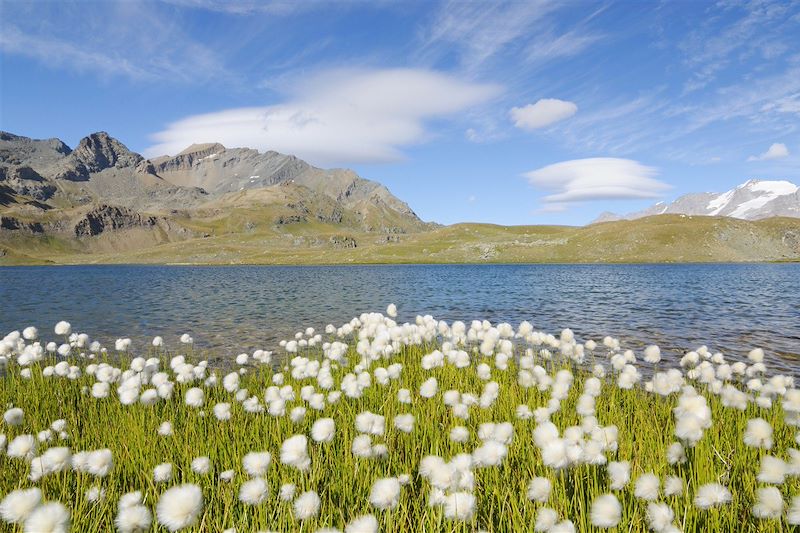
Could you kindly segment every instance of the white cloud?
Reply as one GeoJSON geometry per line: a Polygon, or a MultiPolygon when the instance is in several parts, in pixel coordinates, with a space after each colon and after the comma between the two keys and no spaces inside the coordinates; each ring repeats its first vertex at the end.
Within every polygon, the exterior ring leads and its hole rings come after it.
{"type": "Polygon", "coordinates": [[[571,117],[577,112],[578,108],[575,103],[568,101],[547,98],[538,100],[535,104],[529,104],[523,107],[513,107],[509,113],[516,127],[521,129],[530,130],[541,128],[571,117]]]}
{"type": "Polygon", "coordinates": [[[555,192],[543,198],[543,202],[561,204],[572,202],[606,199],[638,199],[658,197],[660,193],[670,188],[670,186],[653,178],[657,174],[657,170],[633,160],[616,158],[587,158],[556,163],[524,174],[531,184],[555,192]]]}
{"type": "Polygon", "coordinates": [[[426,121],[464,111],[488,100],[502,91],[497,85],[468,82],[439,72],[415,69],[390,69],[386,70],[334,70],[296,80],[297,87],[284,103],[268,106],[230,109],[212,113],[192,116],[171,124],[164,130],[153,135],[156,144],[145,151],[147,155],[175,154],[194,142],[219,142],[230,147],[248,147],[294,154],[319,165],[391,161],[403,157],[399,148],[424,141],[430,135],[426,128],[426,121]]]}
{"type": "Polygon", "coordinates": [[[751,161],[755,161],[770,160],[782,158],[786,157],[790,155],[790,153],[786,145],[782,143],[773,143],[768,149],[767,151],[757,156],[751,156],[746,160],[751,161]]]}

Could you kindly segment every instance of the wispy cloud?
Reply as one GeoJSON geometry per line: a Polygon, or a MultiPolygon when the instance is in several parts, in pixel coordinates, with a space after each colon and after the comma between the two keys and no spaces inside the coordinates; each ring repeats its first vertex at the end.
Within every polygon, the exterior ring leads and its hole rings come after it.
{"type": "Polygon", "coordinates": [[[492,58],[502,50],[524,37],[531,26],[556,8],[553,2],[541,0],[526,2],[509,2],[499,1],[488,4],[480,2],[464,2],[453,0],[443,3],[434,19],[422,36],[421,53],[433,56],[449,53],[452,46],[456,46],[462,66],[468,70],[473,70],[492,58]]]}
{"type": "Polygon", "coordinates": [[[524,174],[532,185],[554,192],[542,198],[546,204],[556,204],[556,210],[561,210],[567,203],[597,200],[626,199],[638,199],[655,198],[671,187],[655,178],[657,170],[633,160],[616,158],[586,158],[555,163],[524,174]]]}
{"type": "Polygon", "coordinates": [[[791,49],[782,39],[783,31],[797,24],[791,17],[794,8],[790,2],[763,0],[721,2],[708,9],[709,13],[704,22],[696,27],[679,46],[685,57],[684,61],[693,71],[692,77],[685,83],[684,90],[689,92],[704,88],[716,78],[719,73],[732,66],[739,66],[744,62],[754,58],[773,60],[791,49]]]}
{"type": "Polygon", "coordinates": [[[440,72],[415,69],[368,70],[340,70],[325,72],[298,80],[297,87],[282,104],[260,107],[230,109],[214,113],[192,116],[171,124],[164,130],[153,135],[156,144],[146,151],[147,155],[174,154],[193,143],[217,141],[231,147],[248,147],[274,150],[298,155],[317,164],[346,164],[397,160],[402,157],[401,147],[425,141],[431,133],[426,126],[429,119],[445,117],[483,103],[500,93],[502,89],[496,85],[469,82],[440,72]]]}
{"type": "Polygon", "coordinates": [[[96,10],[70,10],[65,4],[36,2],[36,7],[49,11],[34,14],[28,10],[32,7],[15,2],[4,6],[6,14],[0,27],[0,49],[5,54],[26,57],[53,68],[93,74],[103,78],[122,77],[137,81],[179,83],[210,81],[229,74],[213,50],[186,35],[181,29],[179,23],[154,11],[150,3],[114,2],[92,4],[96,10]]]}
{"type": "Polygon", "coordinates": [[[782,143],[773,143],[765,152],[759,155],[748,157],[747,161],[751,162],[754,161],[773,160],[788,157],[790,153],[786,145],[782,143]]]}
{"type": "Polygon", "coordinates": [[[14,26],[5,26],[0,34],[0,48],[5,54],[20,55],[35,59],[51,66],[67,66],[79,72],[90,71],[100,72],[106,75],[120,75],[135,79],[143,79],[149,77],[148,71],[123,58],[115,57],[101,52],[79,47],[73,43],[55,38],[46,38],[25,34],[18,28],[14,26]]]}
{"type": "Polygon", "coordinates": [[[556,13],[567,8],[565,4],[551,0],[472,2],[450,0],[442,3],[438,12],[422,33],[417,57],[423,62],[435,62],[441,59],[456,56],[461,68],[466,72],[478,72],[486,65],[495,66],[498,61],[512,61],[518,65],[522,62],[530,66],[578,54],[603,37],[600,33],[587,30],[581,22],[568,30],[560,30],[555,19],[556,13]]]}
{"type": "Polygon", "coordinates": [[[559,35],[549,34],[541,35],[537,36],[527,48],[524,58],[529,62],[536,63],[541,63],[577,55],[585,50],[595,43],[601,40],[605,36],[596,32],[591,32],[581,29],[573,29],[559,35]]]}
{"type": "Polygon", "coordinates": [[[160,2],[181,7],[243,16],[255,13],[265,13],[275,15],[285,15],[292,14],[326,4],[321,0],[289,1],[281,0],[159,0],[160,2]]]}

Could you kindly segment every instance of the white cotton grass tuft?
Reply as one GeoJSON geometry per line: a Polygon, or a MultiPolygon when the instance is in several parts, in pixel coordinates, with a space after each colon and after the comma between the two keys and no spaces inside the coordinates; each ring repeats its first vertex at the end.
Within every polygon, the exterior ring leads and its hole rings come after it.
{"type": "Polygon", "coordinates": [[[94,485],[86,490],[84,495],[86,500],[92,503],[96,503],[102,501],[105,497],[106,492],[103,488],[98,485],[94,485]]]}
{"type": "Polygon", "coordinates": [[[461,443],[468,442],[470,435],[468,428],[464,426],[456,426],[451,429],[449,436],[450,440],[454,442],[461,443]]]}
{"type": "Polygon", "coordinates": [[[134,491],[122,495],[118,501],[118,508],[121,509],[134,506],[142,503],[142,495],[141,491],[134,491]]]}
{"type": "Polygon", "coordinates": [[[598,528],[603,528],[607,529],[616,527],[619,523],[621,519],[622,507],[616,496],[612,494],[605,494],[594,499],[591,510],[591,520],[593,525],[598,528]]]}
{"type": "Polygon", "coordinates": [[[173,467],[171,463],[163,463],[156,466],[153,470],[153,481],[157,483],[164,483],[169,482],[172,478],[173,471],[173,467]]]}
{"type": "Polygon", "coordinates": [[[71,465],[71,454],[69,448],[63,447],[53,447],[44,452],[41,456],[32,459],[31,463],[29,479],[34,482],[39,480],[43,477],[50,474],[64,471],[69,469],[71,465]]]}
{"type": "Polygon", "coordinates": [[[283,442],[281,449],[281,463],[294,467],[302,471],[307,470],[310,465],[310,459],[307,450],[307,438],[303,435],[294,435],[283,442]]]}
{"type": "Polygon", "coordinates": [[[612,462],[608,463],[607,470],[610,482],[610,488],[613,490],[621,490],[630,482],[630,463],[626,461],[622,462],[612,462]]]}
{"type": "Polygon", "coordinates": [[[266,473],[271,463],[272,456],[271,456],[270,452],[263,451],[265,452],[251,452],[245,455],[242,460],[242,464],[245,471],[249,476],[254,477],[264,476],[266,473]]]}
{"type": "Polygon", "coordinates": [[[200,388],[194,387],[187,390],[184,397],[185,404],[190,407],[199,408],[203,406],[204,402],[204,391],[200,388]]]}
{"type": "Polygon", "coordinates": [[[33,458],[37,449],[37,441],[32,435],[24,434],[16,437],[8,443],[6,453],[8,457],[29,460],[33,458]]]}
{"type": "Polygon", "coordinates": [[[558,521],[558,513],[552,508],[543,507],[538,510],[534,526],[534,531],[539,532],[549,532],[555,526],[558,521]]]}
{"type": "Polygon", "coordinates": [[[213,413],[216,419],[220,421],[225,421],[230,420],[232,415],[231,410],[231,404],[226,402],[218,403],[213,407],[213,413]]]}
{"type": "Polygon", "coordinates": [[[308,491],[303,493],[295,499],[293,506],[294,516],[296,520],[302,521],[313,517],[318,514],[320,505],[320,499],[318,495],[315,491],[308,491]]]}
{"type": "Polygon", "coordinates": [[[352,520],[345,528],[344,533],[377,533],[379,525],[377,520],[374,515],[369,514],[360,516],[352,520]]]}
{"type": "Polygon", "coordinates": [[[779,485],[784,483],[788,470],[787,464],[782,459],[769,455],[764,455],[761,460],[760,470],[757,476],[757,480],[762,483],[773,484],[779,485]]]}
{"type": "Polygon", "coordinates": [[[210,458],[206,456],[202,456],[194,459],[191,463],[191,468],[193,472],[199,475],[204,475],[209,473],[211,466],[210,458]]]}
{"type": "Polygon", "coordinates": [[[707,509],[729,503],[732,498],[730,491],[725,487],[718,483],[708,483],[698,488],[695,494],[694,501],[694,505],[700,509],[707,509]]]}
{"type": "Polygon", "coordinates": [[[16,407],[8,409],[4,412],[3,418],[4,422],[9,426],[19,426],[23,424],[24,420],[24,412],[21,408],[16,407]]]}
{"type": "Polygon", "coordinates": [[[30,489],[22,489],[16,490],[6,495],[0,504],[0,517],[8,523],[15,524],[21,524],[42,501],[42,494],[40,488],[32,488],[30,489]]]}
{"type": "Polygon", "coordinates": [[[161,436],[171,436],[173,433],[173,427],[170,421],[165,421],[160,424],[157,433],[161,436]]]}
{"type": "Polygon", "coordinates": [[[400,414],[395,417],[393,421],[395,428],[402,432],[407,433],[411,433],[413,430],[415,419],[413,414],[400,414]]]}
{"type": "Polygon", "coordinates": [[[756,497],[756,501],[752,509],[752,514],[758,518],[763,519],[776,519],[780,518],[783,512],[785,504],[781,493],[779,489],[775,487],[762,487],[757,490],[756,497]]]}
{"type": "Polygon", "coordinates": [[[444,511],[445,517],[449,519],[465,521],[470,519],[473,515],[475,511],[476,499],[474,495],[468,492],[457,492],[447,495],[444,504],[444,511]]]}
{"type": "Polygon", "coordinates": [[[265,501],[269,494],[267,482],[263,478],[257,477],[243,483],[240,487],[239,494],[239,500],[243,503],[250,505],[257,505],[265,501]]]}
{"type": "Polygon", "coordinates": [[[669,476],[665,479],[664,486],[664,492],[665,496],[669,497],[676,496],[680,496],[683,492],[684,486],[684,482],[682,478],[675,476],[669,476]]]}
{"type": "Polygon", "coordinates": [[[115,519],[115,523],[120,533],[143,533],[151,529],[152,519],[152,515],[149,509],[140,503],[142,498],[138,498],[136,502],[128,505],[124,505],[120,502],[118,513],[115,519]]]}
{"type": "Polygon", "coordinates": [[[644,351],[644,358],[647,363],[654,364],[660,362],[661,358],[661,353],[660,348],[656,345],[651,345],[646,347],[644,351]]]}
{"type": "Polygon", "coordinates": [[[674,511],[667,504],[661,503],[654,503],[652,502],[648,504],[646,515],[650,529],[658,533],[665,533],[671,530],[674,517],[674,511]]]}
{"type": "Polygon", "coordinates": [[[333,440],[335,433],[335,421],[331,418],[322,418],[315,421],[311,429],[311,437],[316,442],[329,442],[333,440]]]}
{"type": "Polygon", "coordinates": [[[399,502],[401,486],[397,478],[391,477],[376,480],[373,484],[370,493],[369,500],[372,505],[382,510],[392,509],[396,507],[399,502]]]}
{"type": "Polygon", "coordinates": [[[634,494],[637,498],[649,501],[658,500],[660,487],[660,480],[654,473],[644,473],[636,481],[634,490],[634,494]]]}
{"type": "Polygon", "coordinates": [[[196,522],[203,507],[203,498],[202,491],[199,486],[192,484],[185,484],[168,489],[158,500],[156,515],[160,524],[172,532],[193,526],[196,522]]]}
{"type": "Polygon", "coordinates": [[[438,383],[436,377],[431,377],[423,383],[420,387],[420,395],[424,398],[431,398],[437,394],[438,388],[438,383]]]}
{"type": "Polygon", "coordinates": [[[292,501],[294,498],[296,487],[294,484],[288,483],[284,484],[280,487],[279,494],[279,499],[283,501],[292,501]]]}
{"type": "Polygon", "coordinates": [[[767,449],[771,449],[773,444],[773,428],[767,421],[761,418],[756,418],[748,420],[743,439],[744,443],[751,447],[767,449]]]}
{"type": "Polygon", "coordinates": [[[373,449],[372,440],[369,435],[357,435],[353,440],[351,446],[351,452],[355,457],[368,458],[373,455],[373,449]]]}
{"type": "Polygon", "coordinates": [[[88,453],[86,460],[86,471],[87,471],[94,476],[100,478],[106,477],[113,467],[113,453],[108,449],[100,449],[88,453]]]}
{"type": "Polygon", "coordinates": [[[557,523],[550,529],[549,533],[575,533],[576,531],[575,527],[573,522],[569,520],[564,520],[557,523]]]}
{"type": "Polygon", "coordinates": [[[549,500],[552,488],[552,483],[548,478],[542,477],[534,477],[529,483],[526,495],[529,500],[541,503],[545,503],[549,500]]]}
{"type": "Polygon", "coordinates": [[[670,445],[667,450],[667,460],[669,464],[674,465],[683,463],[686,461],[686,457],[685,450],[683,446],[680,442],[675,442],[670,445]]]}
{"type": "Polygon", "coordinates": [[[67,533],[70,528],[70,514],[66,507],[60,503],[56,502],[47,502],[36,507],[24,521],[24,531],[27,533],[67,533]]]}
{"type": "Polygon", "coordinates": [[[800,525],[800,496],[794,496],[791,501],[787,515],[786,519],[788,524],[793,525],[800,525]]]}

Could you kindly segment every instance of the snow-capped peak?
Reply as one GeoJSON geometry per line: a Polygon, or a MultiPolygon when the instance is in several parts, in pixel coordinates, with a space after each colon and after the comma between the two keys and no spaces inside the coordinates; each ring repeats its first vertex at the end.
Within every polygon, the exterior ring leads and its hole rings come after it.
{"type": "Polygon", "coordinates": [[[668,204],[660,202],[644,210],[621,218],[633,219],[666,213],[676,214],[710,216],[726,216],[751,220],[780,216],[800,218],[800,187],[789,181],[783,180],[763,180],[751,179],[726,192],[720,193],[705,193],[687,194],[668,204]]]}
{"type": "Polygon", "coordinates": [[[750,180],[744,184],[748,188],[753,191],[765,192],[777,196],[787,195],[796,193],[798,190],[798,186],[788,181],[784,180],[767,181],[765,180],[750,180]]]}

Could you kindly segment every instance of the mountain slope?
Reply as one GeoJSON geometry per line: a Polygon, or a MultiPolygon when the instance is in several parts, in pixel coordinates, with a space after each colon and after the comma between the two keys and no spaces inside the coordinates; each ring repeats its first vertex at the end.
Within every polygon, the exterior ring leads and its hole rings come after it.
{"type": "Polygon", "coordinates": [[[353,171],[346,169],[319,169],[293,156],[270,151],[263,153],[247,148],[227,149],[219,143],[193,145],[174,157],[164,156],[152,160],[155,172],[172,183],[186,187],[200,187],[214,197],[241,191],[265,188],[281,184],[293,183],[325,196],[341,204],[344,209],[353,210],[360,216],[369,231],[402,232],[404,225],[419,219],[406,203],[399,200],[380,184],[360,177],[353,171]],[[385,225],[384,220],[392,220],[390,225],[385,225]]]}
{"type": "Polygon", "coordinates": [[[716,216],[725,216],[750,220],[756,220],[779,216],[786,217],[800,217],[800,187],[788,181],[750,180],[724,193],[696,193],[684,195],[670,203],[660,202],[644,210],[626,215],[619,215],[607,212],[602,214],[594,221],[595,223],[626,219],[631,220],[659,214],[674,214],[716,216]]]}
{"type": "Polygon", "coordinates": [[[325,224],[329,233],[374,233],[389,235],[428,230],[434,226],[422,222],[407,205],[392,195],[386,188],[345,169],[323,170],[292,156],[240,148],[228,149],[218,144],[192,145],[178,155],[147,160],[104,132],[96,132],[82,139],[74,151],[58,139],[36,140],[0,131],[0,238],[1,242],[59,239],[65,250],[96,251],[98,242],[120,240],[113,250],[177,241],[210,234],[221,227],[228,228],[225,233],[252,232],[256,226],[272,228],[272,232],[286,234],[294,225],[325,224]],[[131,237],[134,233],[151,235],[144,239],[131,237]]]}
{"type": "Polygon", "coordinates": [[[29,234],[24,242],[16,241],[14,249],[3,242],[0,234],[0,263],[170,263],[193,264],[329,264],[384,263],[626,263],[800,261],[800,218],[780,218],[750,221],[726,217],[697,217],[682,215],[659,215],[632,221],[620,221],[581,227],[553,226],[500,226],[485,224],[457,224],[424,232],[385,236],[369,233],[342,233],[339,227],[323,221],[310,221],[290,224],[281,231],[262,221],[274,215],[254,207],[200,220],[175,221],[188,226],[194,235],[185,239],[146,245],[143,234],[136,235],[141,245],[120,250],[120,241],[104,241],[102,235],[91,240],[92,250],[79,249],[72,241],[44,240],[29,234]]]}

